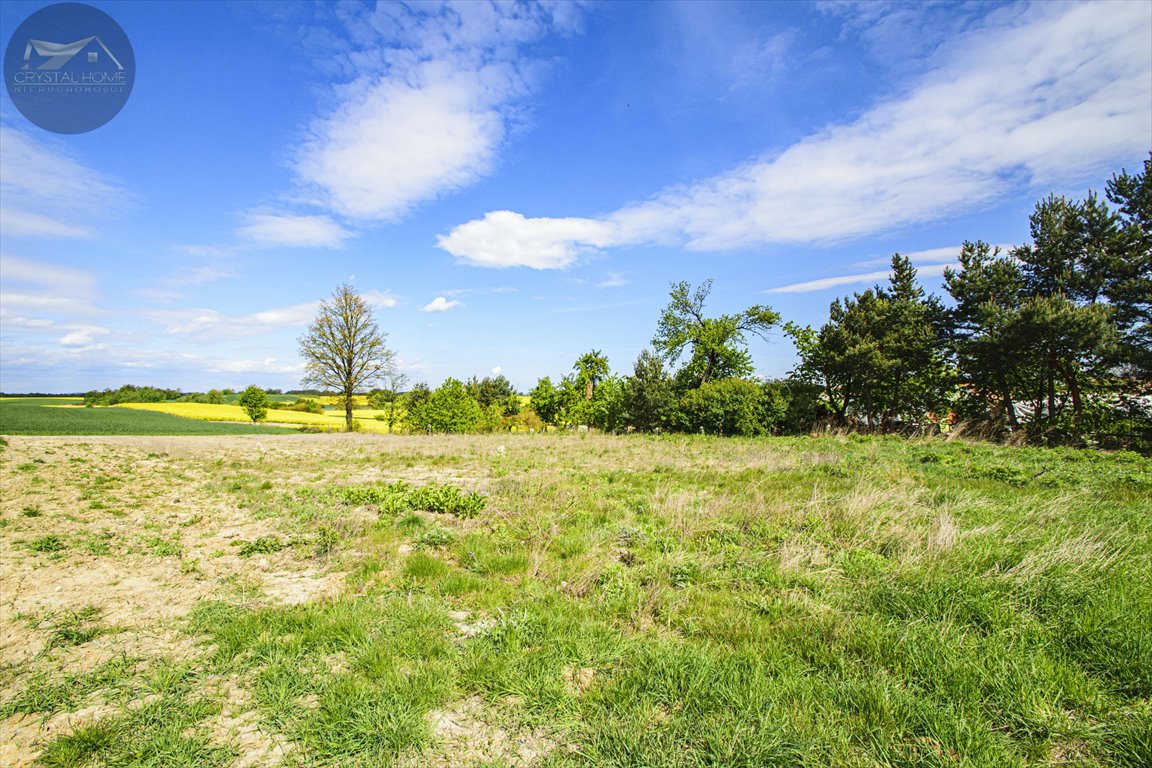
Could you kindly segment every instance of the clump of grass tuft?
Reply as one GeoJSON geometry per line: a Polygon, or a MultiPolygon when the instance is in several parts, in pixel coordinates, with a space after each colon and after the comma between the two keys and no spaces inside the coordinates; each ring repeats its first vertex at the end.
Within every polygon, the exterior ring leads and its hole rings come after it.
{"type": "Polygon", "coordinates": [[[455,539],[455,535],[449,530],[444,528],[436,527],[428,530],[420,534],[416,539],[417,546],[426,547],[442,547],[451,544],[455,539]]]}
{"type": "Polygon", "coordinates": [[[52,631],[45,646],[45,651],[61,647],[70,647],[82,645],[109,630],[96,624],[103,613],[97,606],[88,606],[74,612],[69,612],[62,618],[51,623],[52,631]]]}
{"type": "Polygon", "coordinates": [[[251,541],[245,541],[233,542],[240,548],[238,554],[242,557],[248,557],[257,554],[274,554],[288,546],[277,537],[273,536],[263,536],[251,541]]]}
{"type": "Polygon", "coordinates": [[[53,534],[49,534],[34,540],[28,545],[30,550],[34,552],[45,553],[56,553],[65,550],[66,546],[59,536],[53,534]]]}
{"type": "Polygon", "coordinates": [[[146,542],[146,546],[151,555],[158,557],[168,557],[179,556],[181,553],[181,547],[178,541],[174,541],[158,536],[149,538],[146,542]]]}

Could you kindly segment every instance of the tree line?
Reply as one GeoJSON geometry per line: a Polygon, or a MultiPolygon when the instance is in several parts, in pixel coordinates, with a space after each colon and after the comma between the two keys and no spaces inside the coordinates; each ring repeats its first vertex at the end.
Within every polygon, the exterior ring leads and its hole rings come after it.
{"type": "Polygon", "coordinates": [[[763,381],[752,379],[747,336],[762,336],[780,320],[769,307],[755,306],[739,314],[709,317],[703,312],[711,280],[694,290],[685,282],[673,286],[650,349],[639,354],[630,376],[611,375],[607,360],[595,350],[577,360],[571,373],[557,381],[541,379],[531,393],[532,407],[545,423],[560,426],[582,424],[608,430],[674,431],[748,435],[805,432],[824,426],[884,432],[948,431],[958,424],[989,438],[1015,434],[1037,443],[1095,445],[1148,449],[1152,444],[1152,157],[1139,173],[1119,172],[1108,182],[1104,200],[1091,191],[1083,201],[1052,195],[1038,202],[1030,218],[1031,243],[1004,252],[982,241],[964,242],[957,266],[946,269],[943,280],[950,303],[921,289],[911,260],[894,254],[889,282],[832,302],[828,321],[817,329],[787,322],[781,327],[796,346],[801,362],[785,380],[763,381]]]}
{"type": "Polygon", "coordinates": [[[1021,435],[1035,442],[1149,447],[1152,438],[1152,158],[1139,174],[1118,173],[1108,182],[1105,201],[1092,192],[1082,201],[1052,195],[1038,202],[1030,218],[1031,243],[1004,252],[981,241],[965,242],[957,266],[946,269],[943,280],[952,306],[918,288],[915,270],[906,258],[894,256],[890,283],[832,302],[829,321],[818,329],[785,324],[802,360],[794,375],[821,388],[822,398],[834,421],[883,430],[916,427],[947,414],[988,436],[1021,435]]]}
{"type": "MultiPolygon", "coordinates": [[[[1038,202],[1030,218],[1031,243],[1003,251],[982,241],[964,242],[957,265],[944,270],[947,298],[925,294],[910,259],[894,254],[889,282],[831,302],[828,321],[817,328],[785,322],[769,306],[757,305],[738,313],[710,316],[704,309],[713,284],[674,283],[650,346],[635,359],[630,374],[614,373],[606,356],[594,349],[579,357],[566,374],[541,378],[524,399],[504,376],[445,381],[434,390],[421,382],[409,388],[368,305],[350,285],[339,286],[299,341],[308,391],[337,394],[350,431],[356,427],[354,396],[367,392],[370,406],[392,431],[477,432],[585,427],[614,432],[679,432],[730,435],[798,434],[826,428],[911,433],[966,428],[990,439],[1015,435],[1034,442],[1152,449],[1152,155],[1136,175],[1121,170],[1107,184],[1104,200],[1091,191],[1083,201],[1052,195],[1038,202]],[[780,327],[796,346],[800,363],[786,378],[772,380],[755,379],[748,342],[780,327]]],[[[173,399],[174,391],[127,387],[85,397],[97,405],[142,398],[173,399]]],[[[303,398],[290,408],[319,410],[316,402],[303,398]]],[[[213,390],[204,399],[217,403],[221,395],[213,390]]]]}

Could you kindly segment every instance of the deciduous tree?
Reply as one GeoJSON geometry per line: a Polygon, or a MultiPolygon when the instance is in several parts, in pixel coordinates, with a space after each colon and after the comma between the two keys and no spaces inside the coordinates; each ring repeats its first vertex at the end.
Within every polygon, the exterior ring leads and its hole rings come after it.
{"type": "Polygon", "coordinates": [[[609,360],[598,350],[593,350],[579,357],[572,369],[576,372],[575,385],[583,390],[585,401],[593,400],[595,389],[599,381],[610,373],[609,360]]]}
{"type": "Polygon", "coordinates": [[[768,330],[779,322],[779,315],[767,306],[756,305],[737,314],[709,318],[704,315],[704,303],[711,291],[713,280],[709,279],[693,292],[687,281],[672,284],[669,303],[662,313],[652,346],[670,363],[675,363],[687,349],[691,355],[681,375],[694,387],[716,378],[749,375],[752,371],[751,359],[746,348],[746,333],[765,338],[768,330]]]}
{"type": "Polygon", "coordinates": [[[269,402],[266,394],[264,390],[254,385],[246,388],[240,396],[238,400],[239,405],[243,408],[251,420],[255,423],[264,419],[267,414],[269,402]]]}
{"type": "Polygon", "coordinates": [[[395,353],[386,346],[386,334],[380,330],[367,303],[350,285],[344,284],[335,290],[330,299],[322,302],[316,317],[298,344],[305,363],[304,385],[337,392],[343,400],[348,431],[352,431],[353,398],[356,393],[366,391],[395,371],[395,353]]]}

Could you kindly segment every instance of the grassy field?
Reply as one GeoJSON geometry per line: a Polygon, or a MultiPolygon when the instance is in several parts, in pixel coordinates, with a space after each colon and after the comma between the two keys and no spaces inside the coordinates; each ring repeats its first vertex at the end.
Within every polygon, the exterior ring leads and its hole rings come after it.
{"type": "Polygon", "coordinates": [[[189,441],[176,438],[10,438],[0,457],[0,732],[0,764],[56,766],[491,766],[685,768],[700,766],[1149,766],[1152,758],[1152,461],[1133,455],[858,437],[740,440],[553,435],[396,437],[366,435],[260,436],[189,441]]]}
{"type": "Polygon", "coordinates": [[[164,413],[145,410],[129,410],[119,406],[83,408],[81,398],[0,398],[0,435],[233,435],[257,433],[285,433],[290,429],[254,425],[245,417],[249,425],[207,423],[164,413]]]}

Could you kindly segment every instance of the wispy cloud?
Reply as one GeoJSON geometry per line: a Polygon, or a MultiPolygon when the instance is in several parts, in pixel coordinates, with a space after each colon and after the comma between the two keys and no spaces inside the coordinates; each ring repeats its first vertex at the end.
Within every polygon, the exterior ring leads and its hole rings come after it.
{"type": "Polygon", "coordinates": [[[92,238],[97,234],[92,227],[65,221],[45,215],[0,205],[0,230],[9,236],[62,239],[75,239],[92,238]]]}
{"type": "Polygon", "coordinates": [[[604,289],[622,287],[630,283],[621,273],[615,272],[610,272],[605,280],[598,283],[596,287],[604,289]]]}
{"type": "Polygon", "coordinates": [[[626,301],[600,304],[552,308],[550,314],[568,314],[588,312],[600,312],[619,309],[632,306],[636,306],[645,303],[639,300],[626,301]]]}
{"type": "Polygon", "coordinates": [[[207,371],[221,373],[295,373],[303,371],[303,364],[298,361],[284,361],[276,357],[267,357],[256,359],[227,359],[215,358],[204,361],[207,371]]]}
{"type": "Polygon", "coordinates": [[[955,35],[932,59],[938,66],[914,81],[902,94],[874,106],[853,121],[826,128],[794,144],[703,182],[663,190],[648,201],[596,218],[528,218],[514,211],[496,211],[460,225],[438,239],[438,245],[466,264],[491,267],[565,268],[589,250],[649,243],[676,244],[696,251],[718,251],[772,243],[830,244],[969,211],[996,200],[1014,188],[1076,183],[1145,154],[1152,129],[1152,7],[1139,3],[1067,5],[1043,3],[997,10],[963,34],[955,35]]]}
{"type": "Polygon", "coordinates": [[[302,327],[308,324],[315,315],[320,302],[315,301],[275,308],[240,316],[228,315],[212,309],[146,311],[145,316],[162,325],[166,334],[201,335],[216,337],[228,335],[253,335],[288,327],[302,327]]]}
{"type": "Polygon", "coordinates": [[[449,300],[442,296],[438,296],[431,302],[422,307],[420,311],[431,313],[436,313],[445,312],[461,305],[460,300],[449,300]]]}
{"type": "MultiPolygon", "coordinates": [[[[304,327],[314,319],[321,303],[320,299],[280,307],[276,307],[245,315],[229,315],[213,309],[167,310],[150,310],[143,313],[146,318],[162,326],[165,333],[211,337],[256,335],[286,328],[304,327]]],[[[359,294],[371,308],[388,308],[397,305],[397,299],[389,293],[373,289],[359,294]]]]}
{"type": "Polygon", "coordinates": [[[14,327],[24,329],[39,329],[48,328],[54,325],[54,321],[43,318],[29,318],[18,315],[9,315],[5,309],[0,308],[0,326],[7,328],[14,327]]]}
{"type": "MultiPolygon", "coordinates": [[[[890,269],[859,274],[844,275],[824,278],[768,289],[763,292],[772,294],[785,293],[802,293],[822,291],[832,288],[848,285],[883,282],[888,279],[891,274],[890,269]]],[[[921,277],[942,275],[944,271],[951,264],[932,264],[917,268],[917,274],[921,277]]]]}
{"type": "MultiPolygon", "coordinates": [[[[949,246],[899,254],[914,264],[928,264],[956,262],[962,246],[949,246]]],[[[891,255],[863,260],[853,263],[854,267],[870,267],[888,265],[891,261],[891,255]]]]}
{"type": "Polygon", "coordinates": [[[335,90],[333,107],[310,126],[306,140],[296,150],[294,166],[309,201],[342,216],[360,220],[394,220],[416,205],[473,183],[491,172],[509,130],[520,121],[520,103],[528,93],[537,63],[524,56],[523,47],[553,31],[570,32],[578,25],[580,11],[572,5],[530,2],[514,4],[473,2],[414,6],[382,2],[373,9],[346,6],[339,11],[349,48],[339,53],[339,64],[352,78],[335,90]]]}
{"type": "Polygon", "coordinates": [[[74,300],[57,296],[31,293],[13,292],[2,292],[0,296],[0,306],[7,308],[18,308],[53,312],[66,311],[75,311],[78,307],[74,300]]]}
{"type": "Polygon", "coordinates": [[[209,264],[193,267],[186,267],[179,270],[170,279],[183,285],[201,285],[225,279],[231,279],[237,276],[236,268],[230,265],[213,265],[209,264]]]}
{"type": "Polygon", "coordinates": [[[4,319],[5,330],[9,332],[14,325],[24,328],[43,327],[54,322],[65,322],[77,316],[92,316],[106,313],[97,304],[99,297],[96,274],[91,271],[40,260],[29,259],[5,252],[0,254],[0,283],[4,287],[0,294],[0,314],[4,319]],[[13,322],[13,317],[23,317],[20,323],[13,322]]]}
{"type": "Polygon", "coordinates": [[[443,296],[449,297],[495,294],[505,294],[516,293],[518,289],[510,286],[498,286],[496,287],[464,288],[447,290],[441,292],[443,296]]]}
{"type": "Polygon", "coordinates": [[[715,99],[745,88],[763,95],[765,87],[778,83],[796,60],[793,49],[799,35],[796,30],[766,31],[764,25],[752,23],[741,4],[715,3],[669,3],[662,9],[672,24],[666,55],[669,65],[676,68],[677,79],[693,90],[707,90],[715,99]]]}
{"type": "Polygon", "coordinates": [[[54,140],[37,137],[0,122],[0,165],[4,170],[0,180],[0,226],[7,237],[90,238],[98,234],[92,223],[99,216],[114,214],[130,202],[131,196],[117,181],[88,167],[65,145],[54,140]]]}
{"type": "MultiPolygon", "coordinates": [[[[937,264],[952,264],[958,261],[962,246],[957,245],[902,253],[900,254],[906,258],[914,265],[937,264]]],[[[863,260],[854,263],[853,267],[872,267],[888,265],[891,261],[891,256],[863,260]]],[[[1013,244],[1001,244],[996,246],[1002,250],[1007,251],[1012,248],[1013,244]]]]}
{"type": "Polygon", "coordinates": [[[354,233],[342,226],[327,215],[298,215],[282,213],[254,211],[247,214],[245,222],[237,232],[243,239],[263,246],[340,248],[354,233]]]}
{"type": "Polygon", "coordinates": [[[8,254],[3,252],[0,256],[0,278],[6,285],[21,284],[31,284],[53,289],[56,295],[74,298],[89,297],[93,294],[97,277],[89,271],[38,260],[34,260],[8,254]]]}

